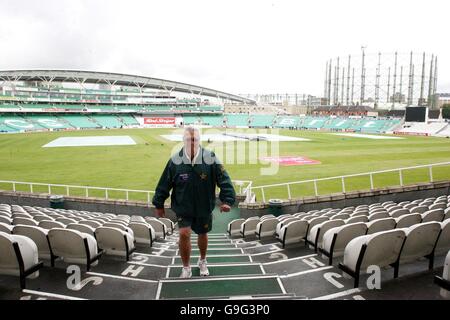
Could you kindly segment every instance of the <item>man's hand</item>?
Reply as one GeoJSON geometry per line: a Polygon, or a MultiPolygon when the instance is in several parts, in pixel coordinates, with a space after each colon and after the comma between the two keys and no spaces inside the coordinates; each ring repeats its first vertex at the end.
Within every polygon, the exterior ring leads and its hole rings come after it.
{"type": "Polygon", "coordinates": [[[161,218],[165,217],[165,209],[163,208],[155,208],[155,210],[156,216],[161,218]]]}
{"type": "Polygon", "coordinates": [[[230,206],[226,204],[222,204],[220,207],[220,212],[229,212],[231,208],[230,206]]]}

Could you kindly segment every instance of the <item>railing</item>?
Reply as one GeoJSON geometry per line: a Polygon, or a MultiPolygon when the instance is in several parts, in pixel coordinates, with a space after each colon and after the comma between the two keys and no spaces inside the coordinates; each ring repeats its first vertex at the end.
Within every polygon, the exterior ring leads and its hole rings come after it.
{"type": "MultiPolygon", "coordinates": [[[[112,188],[104,187],[82,186],[73,185],[53,184],[30,182],[8,181],[4,180],[0,180],[0,184],[10,184],[12,191],[17,192],[17,186],[22,185],[28,186],[28,190],[32,193],[35,191],[37,186],[44,187],[49,195],[62,195],[61,192],[54,192],[56,188],[65,189],[65,196],[71,196],[71,190],[79,189],[84,190],[83,195],[88,198],[92,194],[92,191],[101,191],[104,196],[103,198],[107,200],[110,199],[121,199],[130,200],[130,194],[136,193],[141,194],[145,194],[146,196],[147,203],[151,203],[151,195],[155,193],[155,191],[112,188]],[[124,198],[111,197],[111,192],[121,192],[124,196],[124,198]]],[[[238,194],[246,196],[251,201],[250,196],[252,181],[233,180],[232,182],[238,188],[238,194]]]]}
{"type": "MultiPolygon", "coordinates": [[[[342,192],[346,193],[346,185],[345,178],[367,176],[370,180],[370,189],[373,190],[374,188],[374,175],[383,173],[396,172],[398,173],[399,180],[400,186],[404,186],[403,175],[403,171],[407,170],[425,168],[429,168],[428,173],[429,181],[425,182],[433,182],[433,167],[442,166],[446,166],[450,165],[450,162],[441,162],[443,163],[438,163],[392,169],[377,171],[362,173],[348,175],[338,176],[316,179],[305,180],[292,182],[259,186],[255,186],[250,188],[249,192],[253,193],[257,190],[261,191],[262,198],[262,202],[265,203],[266,201],[266,189],[271,188],[277,187],[281,187],[285,186],[286,188],[288,199],[292,199],[291,186],[296,185],[309,183],[313,183],[314,187],[314,192],[317,197],[319,195],[317,183],[321,181],[334,180],[340,180],[342,187],[342,192]]],[[[253,201],[249,201],[254,203],[254,198],[253,201]]]]}

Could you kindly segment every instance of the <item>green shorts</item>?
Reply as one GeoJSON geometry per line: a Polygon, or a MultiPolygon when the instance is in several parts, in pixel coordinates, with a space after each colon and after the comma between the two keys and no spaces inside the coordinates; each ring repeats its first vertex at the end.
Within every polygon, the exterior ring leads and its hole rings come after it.
{"type": "Polygon", "coordinates": [[[185,217],[177,216],[178,227],[180,228],[189,227],[197,234],[204,234],[210,232],[212,228],[212,214],[207,217],[185,217]]]}

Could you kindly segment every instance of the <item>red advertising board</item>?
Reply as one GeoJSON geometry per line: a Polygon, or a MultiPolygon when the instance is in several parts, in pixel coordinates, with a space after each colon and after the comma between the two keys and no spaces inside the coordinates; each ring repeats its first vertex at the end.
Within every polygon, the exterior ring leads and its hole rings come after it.
{"type": "Polygon", "coordinates": [[[153,125],[173,125],[173,127],[176,123],[176,118],[174,117],[144,117],[144,124],[153,125]]]}
{"type": "Polygon", "coordinates": [[[310,159],[306,157],[298,156],[281,156],[279,157],[261,157],[260,160],[265,161],[277,163],[283,166],[301,165],[320,164],[321,162],[319,161],[310,159]]]}

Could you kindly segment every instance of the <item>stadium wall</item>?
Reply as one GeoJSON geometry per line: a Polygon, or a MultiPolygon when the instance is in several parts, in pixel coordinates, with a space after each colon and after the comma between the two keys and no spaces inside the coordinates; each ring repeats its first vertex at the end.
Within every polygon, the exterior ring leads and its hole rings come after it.
{"type": "MultiPolygon", "coordinates": [[[[155,216],[155,209],[153,206],[149,206],[146,202],[133,201],[107,200],[94,198],[74,197],[70,197],[64,196],[64,209],[71,210],[74,210],[120,214],[143,216],[155,216]]],[[[50,207],[49,195],[45,194],[22,192],[0,191],[0,203],[21,205],[24,206],[50,207]]],[[[174,221],[176,220],[176,215],[170,208],[166,208],[166,217],[174,221]]],[[[244,197],[238,196],[238,201],[243,201],[244,197]]]]}
{"type": "MultiPolygon", "coordinates": [[[[400,187],[394,187],[375,189],[370,191],[366,190],[303,198],[284,202],[281,214],[328,208],[340,208],[348,206],[367,205],[377,202],[393,201],[398,202],[430,197],[436,197],[450,194],[450,180],[418,184],[400,187]]],[[[69,209],[85,211],[145,216],[155,216],[154,207],[151,207],[145,202],[124,201],[77,197],[65,197],[64,209],[69,209]]],[[[45,207],[50,207],[49,195],[23,192],[0,191],[0,203],[34,206],[45,207]]],[[[242,202],[239,205],[241,218],[247,218],[253,216],[261,216],[269,213],[269,209],[268,204],[255,203],[253,204],[246,204],[242,202]]],[[[176,215],[170,208],[166,208],[166,217],[175,221],[176,215]]],[[[238,202],[243,201],[243,197],[239,197],[238,202]]]]}
{"type": "MultiPolygon", "coordinates": [[[[306,197],[300,199],[283,202],[281,214],[292,214],[298,212],[314,210],[319,210],[327,208],[341,208],[350,206],[367,205],[378,202],[394,201],[398,202],[415,200],[421,198],[436,197],[450,194],[450,180],[436,182],[415,184],[401,187],[399,186],[383,188],[342,193],[337,193],[329,195],[306,197]]],[[[251,204],[240,203],[239,205],[241,218],[246,218],[254,216],[260,216],[270,213],[268,204],[257,203],[251,204]]]]}

